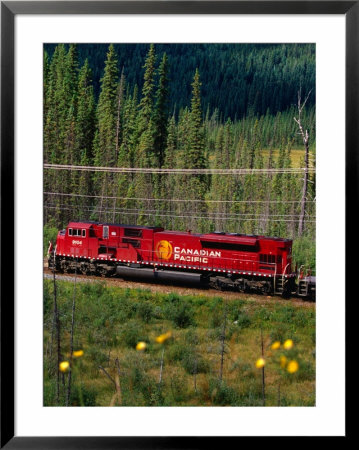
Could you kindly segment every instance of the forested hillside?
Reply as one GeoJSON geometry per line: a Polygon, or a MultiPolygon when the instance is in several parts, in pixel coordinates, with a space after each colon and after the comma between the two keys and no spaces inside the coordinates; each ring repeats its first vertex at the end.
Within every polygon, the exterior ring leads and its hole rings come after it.
{"type": "Polygon", "coordinates": [[[70,220],[95,220],[146,225],[160,225],[166,228],[203,232],[216,230],[273,235],[296,238],[301,235],[300,245],[314,240],[315,227],[315,47],[311,45],[108,45],[73,45],[44,46],[44,159],[45,225],[59,229],[70,220]],[[310,151],[308,188],[305,193],[305,219],[303,231],[298,228],[303,208],[304,151],[296,162],[292,155],[292,149],[304,149],[297,122],[299,90],[302,103],[309,96],[301,112],[301,122],[309,134],[310,151]]]}
{"type": "MultiPolygon", "coordinates": [[[[191,97],[191,84],[196,67],[201,74],[202,88],[201,93],[203,110],[212,112],[218,108],[220,118],[225,121],[228,117],[235,121],[249,114],[262,115],[268,113],[275,114],[279,111],[285,111],[296,103],[297,90],[300,85],[306,90],[313,89],[307,106],[315,106],[315,45],[305,44],[278,45],[268,44],[155,44],[158,61],[164,52],[168,56],[169,96],[169,111],[177,112],[189,105],[191,97]]],[[[149,44],[114,44],[120,72],[124,70],[128,84],[133,87],[137,84],[140,92],[143,86],[143,66],[148,50],[149,44]]],[[[77,44],[79,66],[82,66],[87,58],[91,69],[95,96],[97,99],[101,90],[100,80],[103,74],[108,46],[107,44],[77,44]]],[[[44,49],[51,58],[56,47],[54,44],[47,44],[44,49]]]]}

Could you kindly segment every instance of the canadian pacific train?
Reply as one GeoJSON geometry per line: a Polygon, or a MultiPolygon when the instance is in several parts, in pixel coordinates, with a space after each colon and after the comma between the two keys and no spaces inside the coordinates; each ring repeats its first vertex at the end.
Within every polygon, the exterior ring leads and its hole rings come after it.
{"type": "Polygon", "coordinates": [[[232,290],[289,296],[294,294],[309,298],[315,298],[315,278],[301,269],[298,273],[292,270],[292,240],[282,238],[219,232],[203,234],[165,230],[160,227],[132,226],[119,224],[88,222],[70,222],[64,230],[59,231],[55,247],[50,243],[48,255],[50,268],[66,273],[75,272],[89,275],[135,277],[157,280],[170,280],[187,282],[196,281],[220,290],[232,290]]]}

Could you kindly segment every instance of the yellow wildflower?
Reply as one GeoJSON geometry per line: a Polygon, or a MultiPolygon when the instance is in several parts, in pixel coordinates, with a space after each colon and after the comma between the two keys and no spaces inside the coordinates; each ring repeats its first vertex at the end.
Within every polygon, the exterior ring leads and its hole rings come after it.
{"type": "Polygon", "coordinates": [[[299,365],[297,361],[293,360],[289,362],[287,367],[287,371],[290,373],[294,373],[299,369],[299,365]]]}
{"type": "Polygon", "coordinates": [[[280,341],[276,341],[272,343],[271,348],[272,350],[276,350],[279,349],[281,344],[280,345],[280,341]]]}
{"type": "Polygon", "coordinates": [[[156,342],[161,344],[171,337],[172,335],[171,331],[166,333],[162,334],[159,336],[155,338],[156,342]]]}
{"type": "Polygon", "coordinates": [[[286,357],[282,355],[281,357],[280,355],[280,364],[281,368],[285,368],[285,367],[287,363],[287,359],[286,357]]]}
{"type": "Polygon", "coordinates": [[[78,358],[84,355],[84,351],[82,350],[78,350],[73,352],[73,356],[74,358],[78,358]]]}
{"type": "Polygon", "coordinates": [[[68,361],[62,361],[59,365],[59,370],[64,373],[68,372],[70,368],[70,365],[68,361]]]}
{"type": "Polygon", "coordinates": [[[141,341],[142,342],[138,342],[136,346],[136,350],[141,351],[145,350],[146,348],[146,343],[141,341]]]}
{"type": "Polygon", "coordinates": [[[259,358],[256,362],[255,364],[257,369],[262,368],[265,366],[265,360],[263,358],[259,358]]]}
{"type": "Polygon", "coordinates": [[[287,339],[284,343],[283,345],[284,349],[288,350],[292,348],[294,344],[292,340],[291,339],[287,339]]]}

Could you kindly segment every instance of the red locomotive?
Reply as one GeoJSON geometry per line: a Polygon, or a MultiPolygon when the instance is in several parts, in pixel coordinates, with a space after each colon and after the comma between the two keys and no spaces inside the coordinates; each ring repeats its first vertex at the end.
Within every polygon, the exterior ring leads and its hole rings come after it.
{"type": "Polygon", "coordinates": [[[305,297],[315,289],[315,281],[313,277],[302,279],[298,288],[295,282],[296,274],[292,272],[292,240],[280,238],[219,232],[204,234],[198,234],[187,232],[167,231],[160,227],[129,226],[125,225],[90,222],[70,222],[66,228],[58,233],[56,245],[49,258],[49,266],[63,272],[79,271],[83,274],[94,274],[104,276],[119,275],[125,277],[137,276],[162,280],[167,279],[189,281],[200,281],[218,289],[232,289],[286,295],[296,292],[305,297]]]}

